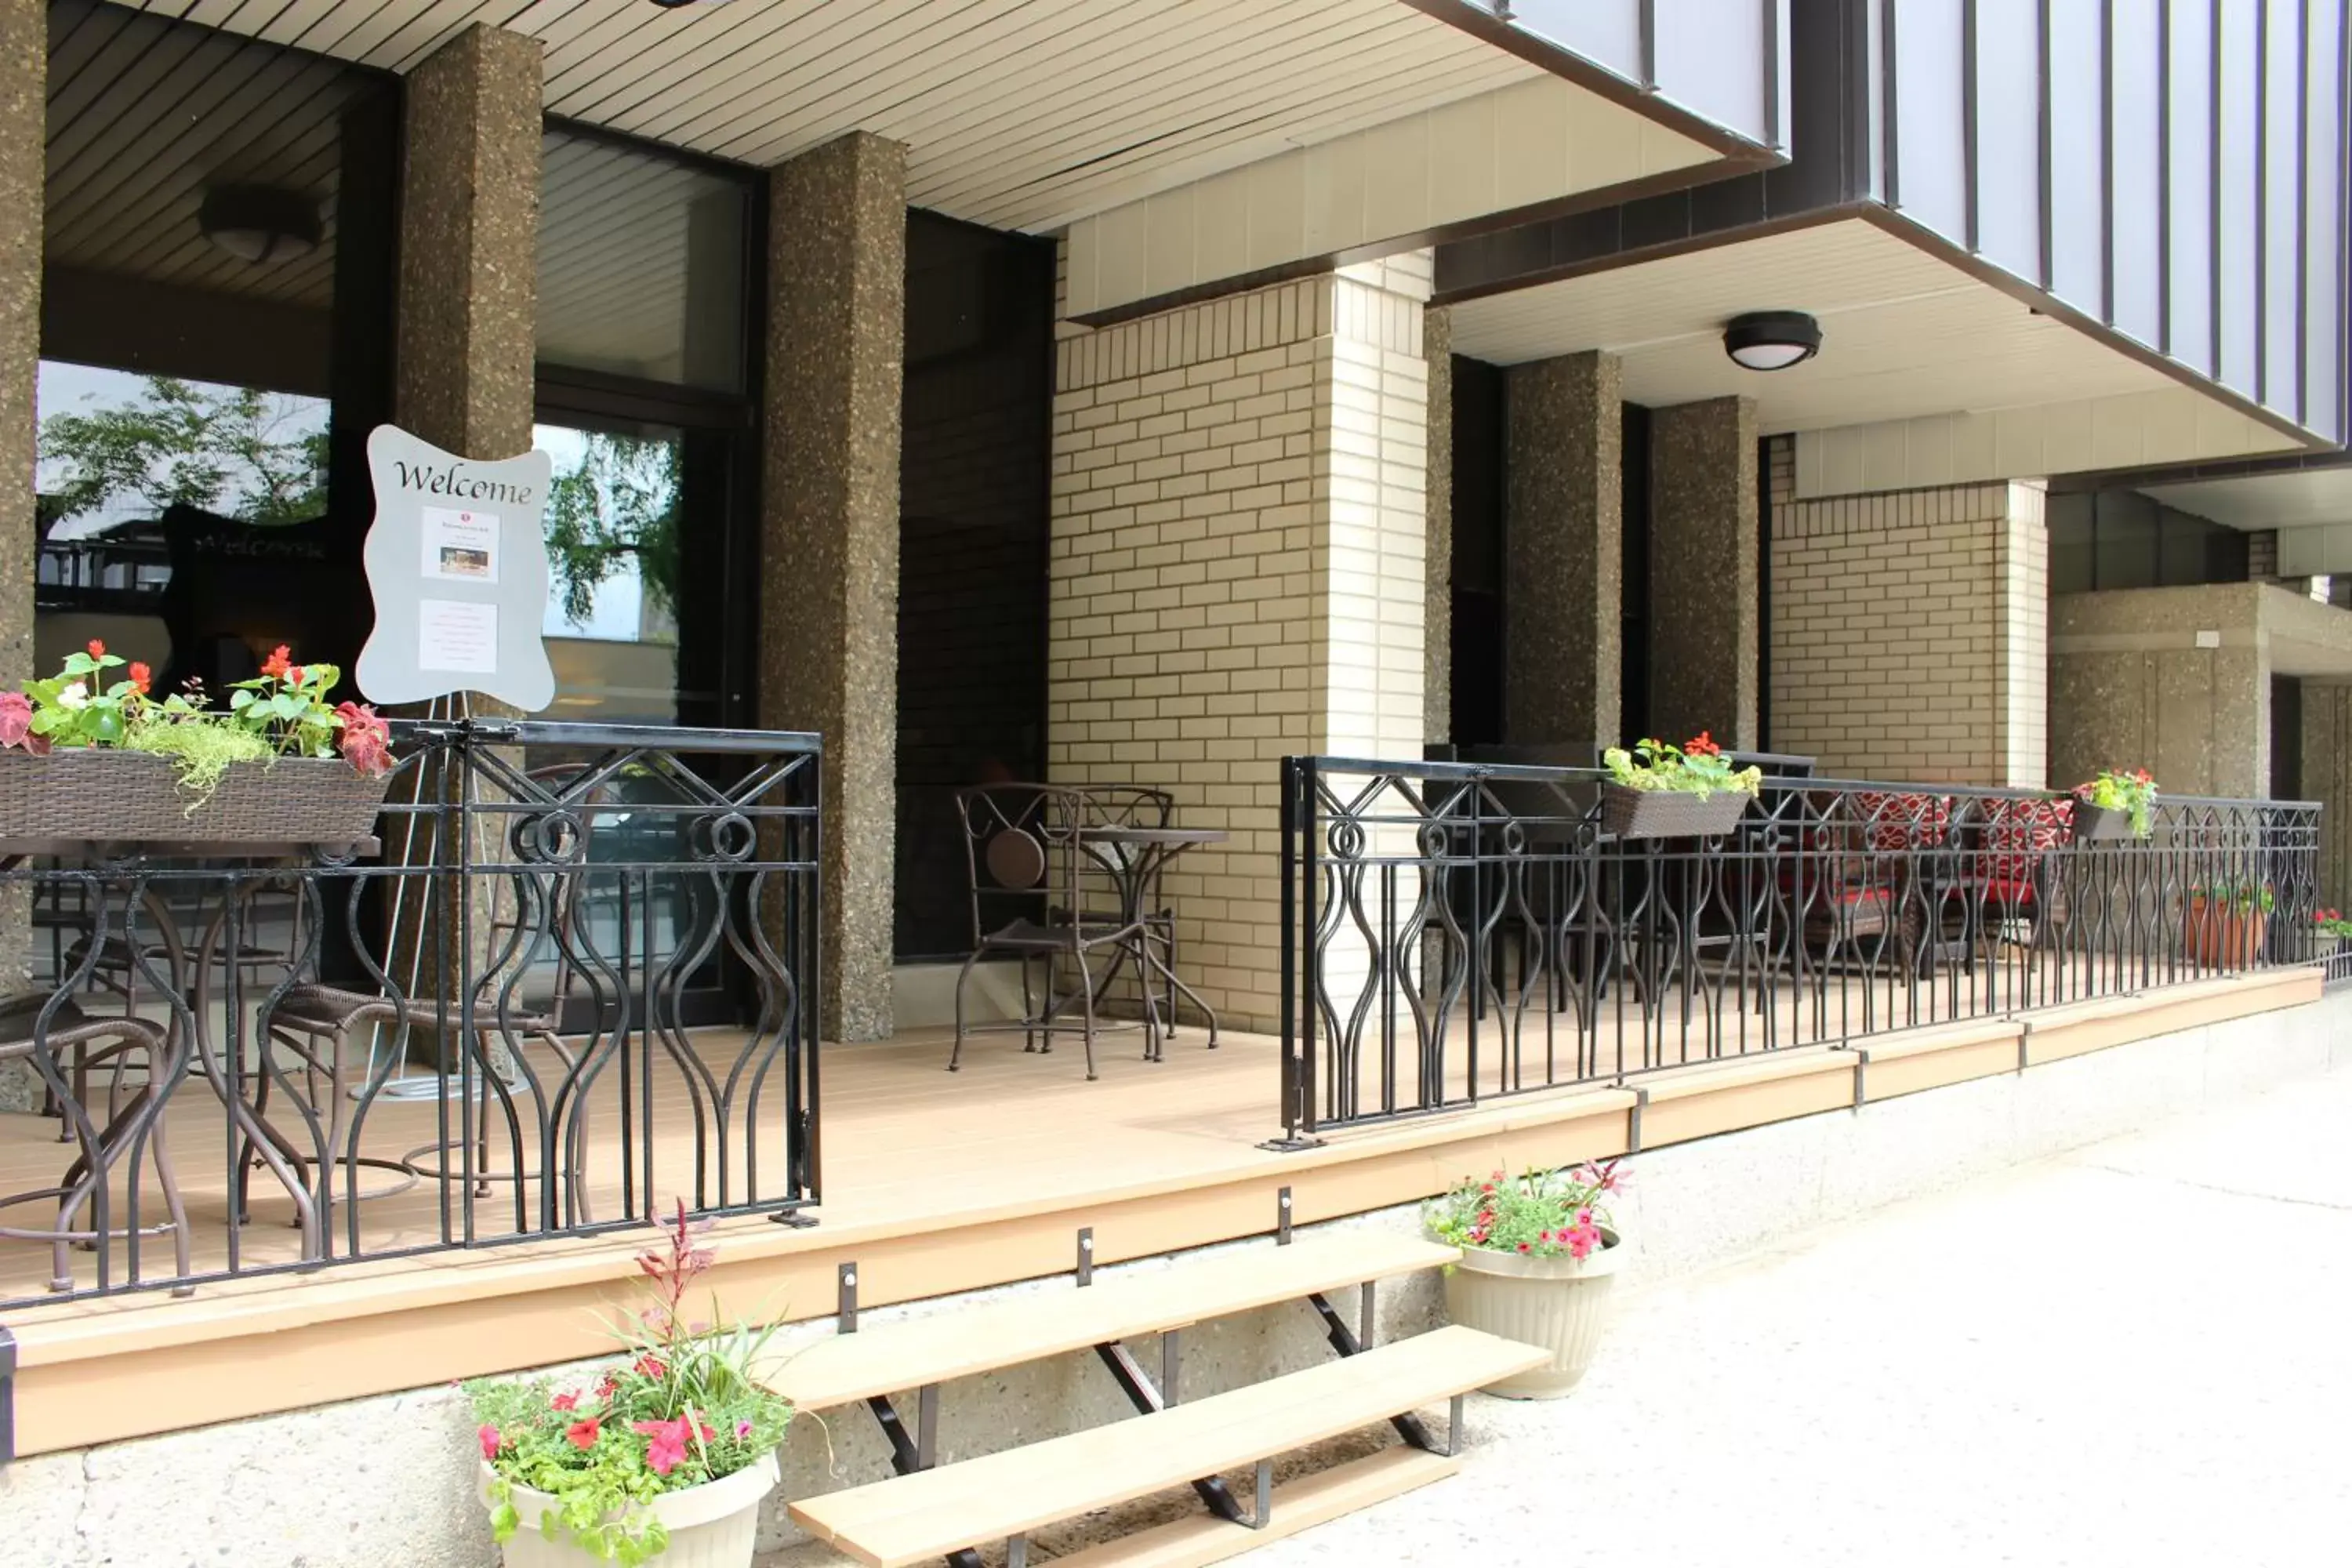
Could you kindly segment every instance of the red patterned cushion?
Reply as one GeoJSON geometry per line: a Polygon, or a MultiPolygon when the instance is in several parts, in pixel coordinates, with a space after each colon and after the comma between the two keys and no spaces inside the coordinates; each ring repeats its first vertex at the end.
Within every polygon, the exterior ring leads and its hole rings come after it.
{"type": "Polygon", "coordinates": [[[1853,797],[1854,808],[1865,826],[1868,844],[1873,849],[1888,852],[1937,847],[1944,843],[1948,832],[1950,804],[1948,796],[1917,793],[1861,792],[1853,797]]]}
{"type": "Polygon", "coordinates": [[[2040,800],[2003,800],[1988,803],[1983,875],[1989,882],[2021,882],[2029,887],[2038,864],[2045,856],[2070,841],[2074,804],[2071,799],[2040,800]]]}

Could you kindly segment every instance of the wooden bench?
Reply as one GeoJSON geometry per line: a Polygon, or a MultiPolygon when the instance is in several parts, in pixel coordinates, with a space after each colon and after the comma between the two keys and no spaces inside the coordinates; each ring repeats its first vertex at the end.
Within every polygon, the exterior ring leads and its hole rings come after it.
{"type": "MultiPolygon", "coordinates": [[[[1101,1427],[792,1504],[791,1514],[811,1533],[875,1568],[900,1568],[949,1555],[976,1541],[1006,1539],[1009,1568],[1025,1568],[1028,1534],[1042,1527],[1241,1467],[1256,1467],[1256,1511],[1247,1523],[1215,1520],[1221,1531],[1194,1532],[1234,1553],[1262,1542],[1279,1519],[1271,1488],[1271,1458],[1366,1427],[1441,1400],[1452,1401],[1457,1431],[1463,1394],[1545,1363],[1548,1352],[1462,1327],[1448,1327],[1260,1384],[1101,1427]]],[[[1210,1562],[1165,1539],[1120,1542],[1095,1550],[1090,1561],[1097,1565],[1210,1562]]],[[[1443,1474],[1405,1461],[1385,1466],[1400,1489],[1443,1474]]],[[[1361,1506],[1381,1494],[1360,1487],[1349,1506],[1361,1506]]]]}
{"type": "Polygon", "coordinates": [[[1201,1322],[1447,1265],[1459,1256],[1454,1248],[1415,1237],[1363,1231],[1340,1231],[1303,1237],[1288,1245],[1250,1245],[1161,1269],[1131,1271],[1079,1288],[1025,1293],[988,1303],[840,1335],[774,1353],[754,1368],[755,1379],[803,1409],[820,1411],[1201,1322]]]}
{"type": "MultiPolygon", "coordinates": [[[[1370,1231],[1332,1231],[1294,1240],[1289,1230],[1286,1190],[1276,1240],[1224,1250],[1163,1268],[1132,1270],[1094,1283],[1090,1232],[1079,1232],[1076,1287],[1030,1291],[979,1305],[863,1330],[857,1322],[856,1267],[842,1268],[841,1334],[766,1358],[753,1369],[756,1379],[803,1409],[823,1411],[864,1402],[891,1445],[893,1470],[902,1479],[934,1475],[941,1384],[1066,1353],[1093,1350],[1139,1412],[1149,1418],[1181,1405],[1181,1331],[1204,1321],[1301,1300],[1316,1309],[1343,1368],[1370,1343],[1379,1281],[1452,1263],[1456,1249],[1418,1237],[1370,1231]],[[1160,1366],[1156,1383],[1123,1342],[1144,1334],[1160,1336],[1160,1366]],[[1362,1292],[1353,1328],[1328,1297],[1351,1285],[1362,1292]],[[912,1389],[919,1412],[911,1435],[892,1397],[912,1389]]],[[[1277,1527],[1259,1531],[1213,1466],[1147,1488],[1191,1482],[1210,1512],[1116,1543],[1154,1568],[1216,1562],[1255,1544],[1450,1473],[1452,1468],[1407,1399],[1358,1425],[1390,1418],[1410,1446],[1286,1486],[1277,1527]]],[[[971,1541],[992,1539],[991,1527],[964,1527],[945,1555],[952,1568],[980,1568],[971,1541]]],[[[1270,1500],[1262,1486],[1255,1518],[1263,1524],[1270,1500]]],[[[1297,1445],[1277,1439],[1263,1457],[1297,1445]]],[[[1503,1374],[1480,1372],[1468,1387],[1503,1374]]]]}

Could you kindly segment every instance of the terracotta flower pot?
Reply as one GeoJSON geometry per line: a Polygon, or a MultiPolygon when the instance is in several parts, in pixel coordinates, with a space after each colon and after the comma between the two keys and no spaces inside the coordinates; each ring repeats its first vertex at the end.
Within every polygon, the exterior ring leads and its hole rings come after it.
{"type": "Polygon", "coordinates": [[[1603,1246],[1581,1261],[1568,1257],[1539,1257],[1464,1248],[1460,1261],[1446,1271],[1445,1294],[1449,1321],[1553,1352],[1549,1364],[1488,1386],[1484,1392],[1507,1398],[1545,1399],[1565,1396],[1582,1379],[1594,1358],[1607,1321],[1614,1279],[1625,1250],[1616,1232],[1602,1228],[1603,1246]]]}
{"type": "Polygon", "coordinates": [[[2258,908],[2228,901],[2210,901],[2201,895],[2190,897],[2185,914],[2187,946],[2190,957],[2201,966],[2218,969],[2251,968],[2260,955],[2267,929],[2268,914],[2258,908]]]}
{"type": "MultiPolygon", "coordinates": [[[[648,1506],[668,1531],[668,1546],[652,1561],[665,1568],[749,1568],[752,1561],[760,1504],[781,1479],[777,1460],[772,1451],[743,1469],[719,1479],[660,1496],[648,1506]]],[[[559,1527],[554,1540],[541,1533],[541,1518],[557,1505],[552,1496],[518,1484],[511,1488],[509,1500],[520,1519],[519,1528],[503,1548],[506,1568],[576,1568],[598,1561],[559,1527]]],[[[487,1462],[480,1467],[478,1494],[486,1507],[495,1507],[495,1473],[487,1462]]]]}

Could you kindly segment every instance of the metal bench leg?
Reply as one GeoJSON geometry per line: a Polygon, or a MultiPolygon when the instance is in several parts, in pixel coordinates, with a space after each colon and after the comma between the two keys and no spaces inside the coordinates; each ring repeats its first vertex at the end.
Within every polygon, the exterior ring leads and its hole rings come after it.
{"type": "Polygon", "coordinates": [[[1445,1455],[1451,1457],[1458,1456],[1466,1395],[1456,1394],[1450,1400],[1445,1455]]]}
{"type": "Polygon", "coordinates": [[[1028,1544],[1025,1533],[1010,1537],[1007,1542],[1005,1568],[1028,1568],[1028,1544]]]}
{"type": "Polygon", "coordinates": [[[1271,1522],[1272,1458],[1265,1458],[1258,1460],[1255,1470],[1254,1515],[1250,1522],[1250,1529],[1260,1531],[1266,1529],[1271,1522]]]}
{"type": "MultiPolygon", "coordinates": [[[[1329,1300],[1319,1292],[1307,1297],[1307,1301],[1324,1320],[1328,1339],[1337,1353],[1343,1358],[1360,1354],[1364,1346],[1329,1300]]],[[[1405,1441],[1426,1451],[1438,1452],[1435,1440],[1417,1415],[1409,1412],[1391,1417],[1391,1425],[1405,1441]]],[[[1369,1294],[1365,1305],[1370,1305],[1369,1294]]]]}

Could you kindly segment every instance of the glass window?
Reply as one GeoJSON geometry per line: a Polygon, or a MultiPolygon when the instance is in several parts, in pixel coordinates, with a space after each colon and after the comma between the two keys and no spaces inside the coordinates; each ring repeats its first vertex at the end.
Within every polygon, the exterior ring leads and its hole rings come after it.
{"type": "Polygon", "coordinates": [[[93,637],[151,665],[170,687],[197,677],[212,688],[250,676],[279,641],[309,659],[351,668],[372,619],[359,550],[373,510],[362,455],[366,430],[388,416],[393,191],[397,168],[398,91],[394,79],[326,58],[93,0],[54,0],[49,9],[42,336],[37,395],[38,425],[36,666],[47,669],[93,637]]]}
{"type": "Polygon", "coordinates": [[[542,424],[534,428],[534,446],[552,458],[554,475],[545,522],[550,564],[550,593],[543,629],[558,684],[551,718],[667,724],[677,721],[680,512],[684,441],[678,431],[614,432],[542,424]]]}
{"type": "Polygon", "coordinates": [[[744,307],[750,185],[742,176],[569,128],[551,127],[543,142],[542,206],[538,260],[538,357],[544,363],[653,382],[723,392],[743,390],[747,355],[744,307]]]}

